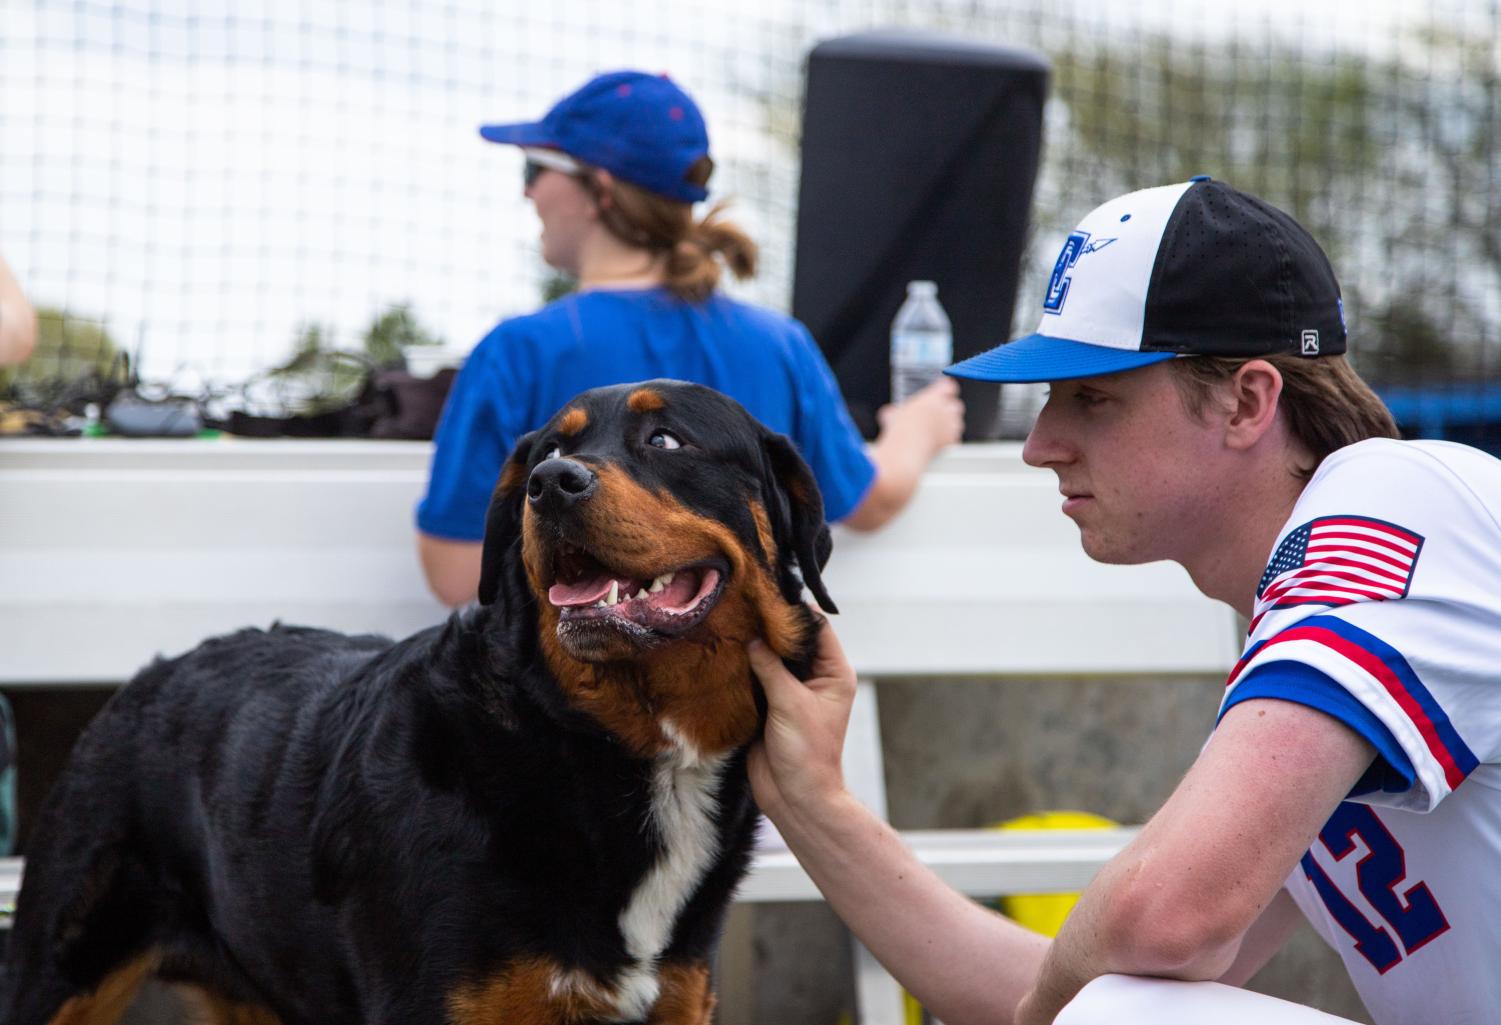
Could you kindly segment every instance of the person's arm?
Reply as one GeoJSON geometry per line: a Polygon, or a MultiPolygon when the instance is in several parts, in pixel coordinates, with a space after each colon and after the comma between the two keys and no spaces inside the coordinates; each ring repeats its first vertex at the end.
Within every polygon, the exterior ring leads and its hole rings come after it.
{"type": "Polygon", "coordinates": [[[1019,1000],[1031,988],[1049,942],[950,888],[914,856],[891,827],[869,811],[844,788],[839,756],[855,688],[855,678],[829,625],[823,625],[812,677],[805,683],[796,680],[764,645],[756,641],[750,648],[752,666],[768,697],[768,717],[762,740],[753,748],[749,769],[758,802],[833,908],[874,954],[924,1006],[949,1025],[1008,1022],[1019,1000]]]}
{"type": "Polygon", "coordinates": [[[37,336],[37,319],[35,313],[6,262],[0,256],[0,366],[7,366],[20,363],[27,359],[34,349],[37,336]]]}
{"type": "MultiPolygon", "coordinates": [[[[1247,974],[1269,955],[1262,934],[1255,934],[1258,950],[1242,952],[1252,929],[1274,903],[1286,878],[1332,813],[1371,764],[1376,749],[1350,727],[1312,708],[1280,700],[1247,700],[1227,712],[1200,757],[1166,803],[1131,844],[1103,868],[1087,888],[1050,949],[1035,987],[1017,1011],[1019,1025],[1049,1022],[1085,983],[1106,972],[1204,981],[1247,974]]],[[[1267,928],[1279,928],[1274,916],[1267,928]]]]}
{"type": "Polygon", "coordinates": [[[457,607],[476,599],[481,572],[482,544],[486,512],[502,466],[517,438],[526,430],[531,411],[526,403],[507,398],[531,394],[534,376],[524,358],[531,348],[506,320],[484,338],[467,357],[450,389],[434,435],[432,460],[425,493],[416,510],[416,542],[419,561],[430,591],[446,606],[457,607]]]}
{"type": "Polygon", "coordinates": [[[876,467],[876,477],[860,503],[842,522],[857,531],[873,531],[890,521],[910,502],[928,465],[941,450],[961,440],[964,424],[964,407],[957,382],[953,378],[943,377],[919,391],[900,404],[884,406],[877,413],[881,430],[869,450],[876,467]]]}
{"type": "Polygon", "coordinates": [[[459,541],[440,538],[419,531],[417,537],[419,559],[430,590],[446,607],[455,608],[476,599],[481,570],[482,542],[459,541]]]}
{"type": "Polygon", "coordinates": [[[823,626],[812,676],[802,684],[762,644],[751,645],[751,664],[768,698],[768,717],[762,740],[751,752],[750,773],[757,800],[841,918],[905,987],[947,1024],[1049,1021],[1088,980],[1107,972],[1243,982],[1278,949],[1297,920],[1291,900],[1278,892],[1292,867],[1372,759],[1372,747],[1342,723],[1306,707],[1282,701],[1247,701],[1230,711],[1184,782],[1133,843],[1097,875],[1055,942],[1022,929],[952,890],[914,857],[892,829],[860,805],[844,788],[839,756],[856,680],[830,627],[823,626]]]}
{"type": "Polygon", "coordinates": [[[1242,940],[1235,960],[1227,971],[1216,980],[1227,985],[1244,986],[1282,949],[1304,919],[1302,913],[1288,891],[1284,887],[1276,896],[1242,940]]]}

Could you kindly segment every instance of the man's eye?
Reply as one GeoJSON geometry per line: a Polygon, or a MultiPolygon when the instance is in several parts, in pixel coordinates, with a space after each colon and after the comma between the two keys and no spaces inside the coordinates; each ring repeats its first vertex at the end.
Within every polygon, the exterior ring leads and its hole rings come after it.
{"type": "Polygon", "coordinates": [[[682,448],[682,441],[670,431],[660,429],[653,432],[649,437],[648,441],[651,446],[670,450],[682,448]]]}

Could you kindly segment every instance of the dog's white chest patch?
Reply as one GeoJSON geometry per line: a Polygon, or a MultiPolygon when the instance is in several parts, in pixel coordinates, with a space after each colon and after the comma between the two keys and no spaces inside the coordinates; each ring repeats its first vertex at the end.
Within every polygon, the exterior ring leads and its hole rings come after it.
{"type": "Polygon", "coordinates": [[[658,998],[657,960],[670,940],[674,923],[720,850],[713,817],[726,756],[701,757],[666,720],[662,726],[675,747],[657,760],[651,785],[651,817],[662,847],[658,860],[637,887],[620,915],[619,925],[627,951],[638,963],[621,975],[614,988],[623,1021],[643,1017],[658,998]]]}

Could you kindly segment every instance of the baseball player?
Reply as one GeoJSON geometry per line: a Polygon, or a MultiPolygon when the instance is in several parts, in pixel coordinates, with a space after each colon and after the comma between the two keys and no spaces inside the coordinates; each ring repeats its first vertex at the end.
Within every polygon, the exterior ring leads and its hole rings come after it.
{"type": "Polygon", "coordinates": [[[951,367],[955,375],[1005,382],[1050,381],[1050,396],[1023,450],[1028,464],[1052,469],[1087,554],[1105,563],[1180,562],[1203,593],[1233,606],[1249,623],[1243,656],[1230,674],[1215,730],[1180,785],[1129,846],[1099,872],[1054,941],[1030,934],[948,889],[844,790],[837,761],[855,676],[827,628],[813,679],[801,684],[759,647],[751,655],[770,702],[769,726],[750,766],[759,801],[838,912],[902,983],[944,1022],[1050,1022],[1090,981],[1110,974],[1242,984],[1284,943],[1301,913],[1339,953],[1374,1019],[1383,1025],[1496,1021],[1501,1001],[1501,678],[1501,461],[1458,444],[1401,441],[1384,406],[1347,365],[1340,289],[1322,249],[1284,212],[1220,182],[1202,179],[1123,195],[1092,211],[1067,238],[1045,295],[1039,331],[951,367]]]}

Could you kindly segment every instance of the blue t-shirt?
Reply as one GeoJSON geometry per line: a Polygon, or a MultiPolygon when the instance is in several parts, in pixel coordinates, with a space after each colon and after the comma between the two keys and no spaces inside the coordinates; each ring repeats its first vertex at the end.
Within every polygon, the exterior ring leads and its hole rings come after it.
{"type": "Polygon", "coordinates": [[[419,530],[448,540],[482,540],[486,508],[503,464],[519,436],[542,425],[575,395],[590,388],[662,377],[705,384],[734,398],[769,428],[790,436],[810,466],[823,494],[827,519],[842,519],[857,506],[874,480],[875,469],[850,418],[832,372],[805,327],[790,317],[715,294],[702,303],[686,303],[661,288],[625,291],[590,291],[565,297],[532,314],[503,321],[475,347],[455,381],[437,430],[428,491],[416,510],[419,530]]]}

